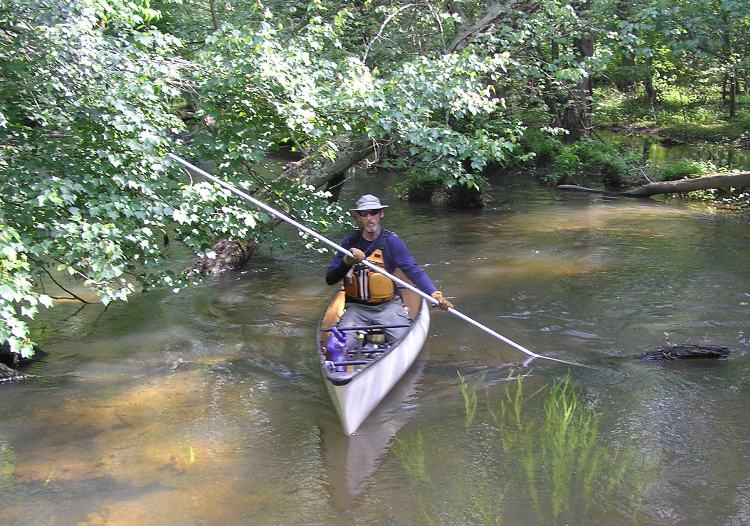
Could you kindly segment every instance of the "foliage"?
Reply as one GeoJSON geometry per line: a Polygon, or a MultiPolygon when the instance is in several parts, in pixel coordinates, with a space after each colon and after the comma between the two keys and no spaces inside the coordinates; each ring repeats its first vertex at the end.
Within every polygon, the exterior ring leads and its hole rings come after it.
{"type": "Polygon", "coordinates": [[[3,315],[16,318],[9,340],[12,350],[26,356],[31,352],[28,330],[20,318],[32,318],[35,312],[24,306],[50,302],[32,291],[31,280],[51,266],[83,280],[98,292],[103,302],[126,298],[135,288],[125,271],[161,264],[156,242],[173,208],[159,197],[180,190],[164,176],[166,168],[159,153],[173,144],[167,133],[179,130],[181,124],[166,110],[169,99],[177,93],[170,83],[179,74],[163,58],[163,52],[176,44],[172,39],[148,31],[138,32],[128,25],[144,21],[132,4],[120,9],[81,3],[57,10],[28,9],[23,5],[10,5],[6,16],[12,29],[5,32],[0,55],[5,86],[0,99],[4,161],[0,182],[3,198],[1,215],[6,242],[12,242],[16,261],[27,279],[10,294],[2,294],[3,315]]]}
{"type": "Polygon", "coordinates": [[[553,182],[556,184],[565,184],[582,171],[583,164],[573,147],[564,147],[553,159],[554,172],[552,178],[547,178],[548,182],[553,182]]]}
{"type": "Polygon", "coordinates": [[[315,148],[322,148],[325,156],[334,158],[337,148],[333,141],[339,135],[364,133],[364,123],[358,115],[357,102],[372,93],[371,73],[355,59],[340,51],[334,27],[316,22],[311,23],[302,37],[288,42],[266,19],[254,26],[241,29],[230,29],[207,38],[207,47],[200,53],[200,63],[206,65],[202,81],[197,115],[210,123],[208,127],[196,130],[195,139],[201,156],[219,159],[221,168],[241,171],[246,165],[259,162],[270,148],[279,143],[297,144],[306,151],[315,148]]]}
{"type": "Polygon", "coordinates": [[[502,116],[503,99],[496,96],[495,91],[508,62],[507,53],[484,57],[471,52],[418,58],[405,62],[382,75],[366,67],[359,58],[346,52],[339,40],[341,29],[313,18],[300,37],[290,41],[268,21],[240,29],[226,28],[221,34],[209,37],[200,61],[208,66],[200,97],[198,116],[210,122],[211,126],[196,133],[196,142],[203,156],[219,157],[222,168],[239,169],[244,165],[258,161],[271,146],[280,143],[289,143],[304,151],[317,151],[333,159],[337,150],[335,138],[342,135],[370,137],[374,141],[390,144],[405,155],[393,161],[392,166],[412,169],[443,181],[446,187],[458,184],[479,189],[477,174],[490,162],[505,160],[515,148],[522,129],[515,120],[502,116]]]}
{"type": "MultiPolygon", "coordinates": [[[[148,4],[54,3],[47,10],[33,2],[6,6],[0,51],[4,88],[0,97],[0,133],[2,137],[0,175],[2,236],[2,294],[0,304],[3,320],[0,338],[8,341],[12,351],[28,357],[33,351],[28,324],[40,305],[50,306],[50,298],[34,289],[34,280],[55,273],[68,274],[96,292],[103,303],[125,299],[139,287],[162,286],[179,289],[188,279],[168,270],[161,241],[167,231],[201,254],[206,254],[216,236],[251,238],[266,217],[243,206],[226,191],[203,182],[185,184],[188,179],[163,159],[166,152],[180,148],[184,126],[171,109],[185,81],[180,67],[185,63],[174,58],[180,44],[176,39],[145,27],[148,4]]],[[[331,216],[321,194],[306,188],[285,193],[282,185],[270,191],[298,197],[286,202],[311,218],[328,221],[331,216]]]]}
{"type": "Polygon", "coordinates": [[[560,152],[563,146],[561,141],[557,138],[544,131],[537,129],[527,129],[522,137],[521,142],[523,150],[529,158],[533,158],[535,163],[541,165],[551,162],[560,152]]]}
{"type": "Polygon", "coordinates": [[[656,179],[662,181],[671,181],[683,179],[694,178],[710,173],[715,173],[718,169],[711,163],[685,159],[675,163],[666,164],[658,168],[655,175],[656,179]]]}
{"type": "Polygon", "coordinates": [[[596,179],[612,186],[621,186],[640,181],[642,177],[641,159],[636,155],[619,149],[614,145],[597,141],[589,140],[579,142],[572,145],[563,147],[553,160],[553,172],[544,179],[551,184],[563,184],[579,176],[596,179]]]}

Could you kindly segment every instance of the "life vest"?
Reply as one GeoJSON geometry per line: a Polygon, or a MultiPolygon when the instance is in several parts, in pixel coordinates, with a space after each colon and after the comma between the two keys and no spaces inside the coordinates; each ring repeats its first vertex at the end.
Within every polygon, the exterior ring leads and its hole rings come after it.
{"type": "MultiPolygon", "coordinates": [[[[361,263],[353,266],[346,275],[344,279],[345,294],[347,299],[362,303],[373,304],[377,304],[392,300],[395,294],[395,287],[393,282],[385,276],[370,269],[361,263]]],[[[369,262],[382,268],[385,268],[384,256],[382,248],[377,248],[366,258],[369,262]]]]}

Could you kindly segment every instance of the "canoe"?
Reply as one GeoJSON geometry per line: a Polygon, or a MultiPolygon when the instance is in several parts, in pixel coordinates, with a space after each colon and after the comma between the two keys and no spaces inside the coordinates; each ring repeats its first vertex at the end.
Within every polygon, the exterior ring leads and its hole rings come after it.
{"type": "Polygon", "coordinates": [[[376,329],[357,331],[364,336],[363,349],[348,354],[345,359],[333,362],[327,359],[325,349],[328,339],[332,337],[330,329],[337,324],[344,311],[344,293],[341,289],[333,297],[324,314],[318,331],[317,346],[321,369],[326,385],[342,424],[344,432],[348,435],[353,434],[413,364],[423,346],[428,334],[430,318],[427,302],[415,293],[407,289],[402,289],[401,293],[411,320],[408,329],[400,339],[390,344],[381,342],[376,329]]]}

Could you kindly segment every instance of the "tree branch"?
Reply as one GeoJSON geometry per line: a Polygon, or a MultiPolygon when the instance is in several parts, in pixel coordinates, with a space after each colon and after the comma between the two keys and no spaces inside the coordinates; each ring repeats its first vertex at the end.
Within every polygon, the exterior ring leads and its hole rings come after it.
{"type": "MultiPolygon", "coordinates": [[[[79,301],[85,304],[94,304],[91,302],[89,302],[67,289],[55,279],[55,278],[44,265],[40,265],[42,269],[53,282],[57,286],[72,297],[68,298],[50,296],[54,299],[74,299],[79,301]]],[[[37,259],[29,258],[37,262],[37,259]]]]}
{"type": "Polygon", "coordinates": [[[380,27],[378,32],[368,44],[365,50],[362,60],[363,63],[366,63],[367,58],[373,44],[381,37],[384,30],[387,24],[394,18],[403,11],[407,9],[415,6],[415,4],[407,4],[400,7],[395,11],[386,17],[380,27]]]}

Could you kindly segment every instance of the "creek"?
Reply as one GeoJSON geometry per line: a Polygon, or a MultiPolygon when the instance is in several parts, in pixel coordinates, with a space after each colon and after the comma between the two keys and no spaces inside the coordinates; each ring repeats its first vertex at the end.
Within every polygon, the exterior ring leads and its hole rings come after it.
{"type": "MultiPolygon", "coordinates": [[[[307,251],[292,231],[287,250],[260,253],[247,272],[228,274],[176,295],[159,290],[110,307],[59,305],[47,316],[41,342],[49,356],[30,371],[40,377],[0,387],[0,484],[5,524],[159,524],[174,525],[279,524],[747,524],[750,520],[750,425],[745,404],[750,400],[750,280],[750,235],[746,216],[677,204],[559,193],[522,178],[495,176],[489,204],[482,212],[456,212],[396,200],[389,188],[399,177],[360,175],[348,182],[341,199],[348,204],[362,193],[378,193],[390,207],[384,224],[401,235],[415,257],[459,310],[536,352],[587,365],[575,368],[538,359],[525,369],[517,366],[526,357],[445,312],[434,312],[429,338],[416,364],[355,437],[344,437],[319,371],[313,342],[319,317],[332,291],[322,280],[330,255],[307,251]],[[631,357],[668,342],[727,346],[733,353],[723,361],[644,362],[631,357]]],[[[176,261],[186,267],[190,260],[174,246],[176,261]]]]}

